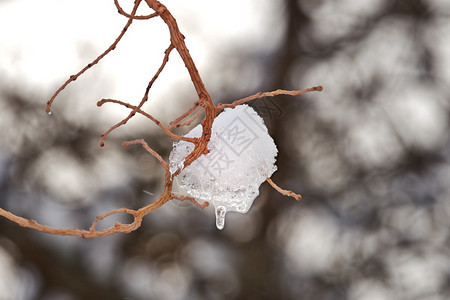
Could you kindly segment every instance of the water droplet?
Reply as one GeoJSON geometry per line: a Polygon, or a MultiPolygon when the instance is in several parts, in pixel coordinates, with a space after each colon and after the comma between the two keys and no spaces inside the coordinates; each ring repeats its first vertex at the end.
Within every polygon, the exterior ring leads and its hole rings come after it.
{"type": "Polygon", "coordinates": [[[215,214],[216,212],[216,227],[220,230],[222,230],[224,228],[226,212],[227,212],[226,207],[222,206],[218,206],[216,209],[215,214]]]}

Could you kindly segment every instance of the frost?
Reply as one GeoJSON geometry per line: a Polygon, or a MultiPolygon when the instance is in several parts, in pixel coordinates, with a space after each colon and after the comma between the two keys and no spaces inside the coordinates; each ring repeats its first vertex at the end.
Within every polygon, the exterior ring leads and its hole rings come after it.
{"type": "MultiPolygon", "coordinates": [[[[169,165],[172,175],[178,170],[182,170],[174,179],[174,192],[212,203],[216,210],[216,227],[221,230],[224,226],[226,212],[231,211],[245,213],[249,210],[254,200],[259,195],[259,186],[277,170],[275,165],[277,150],[275,143],[270,136],[262,118],[248,105],[240,105],[232,109],[226,109],[214,119],[211,138],[208,145],[209,153],[201,156],[190,165],[184,168],[184,161],[187,156],[195,148],[193,143],[182,141],[175,143],[169,158],[169,165]]],[[[202,125],[200,124],[187,133],[186,137],[200,137],[202,133],[202,125]]]]}

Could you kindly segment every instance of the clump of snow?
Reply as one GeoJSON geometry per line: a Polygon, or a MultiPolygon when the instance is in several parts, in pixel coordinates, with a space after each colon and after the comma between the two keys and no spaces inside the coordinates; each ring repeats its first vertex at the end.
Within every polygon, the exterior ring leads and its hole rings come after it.
{"type": "MultiPolygon", "coordinates": [[[[198,200],[207,201],[214,205],[216,212],[216,225],[218,229],[223,229],[225,221],[225,216],[228,211],[234,211],[242,213],[246,213],[259,193],[259,186],[276,171],[277,167],[275,166],[277,151],[276,145],[270,136],[262,118],[256,113],[254,109],[244,104],[232,109],[228,108],[216,117],[213,124],[211,138],[208,145],[209,153],[200,157],[184,169],[184,161],[187,156],[195,148],[193,143],[182,141],[175,143],[169,158],[170,173],[174,174],[178,169],[182,170],[174,179],[174,193],[176,188],[178,193],[192,197],[198,200]]],[[[200,137],[202,133],[202,125],[200,124],[187,133],[185,137],[200,137]]]]}

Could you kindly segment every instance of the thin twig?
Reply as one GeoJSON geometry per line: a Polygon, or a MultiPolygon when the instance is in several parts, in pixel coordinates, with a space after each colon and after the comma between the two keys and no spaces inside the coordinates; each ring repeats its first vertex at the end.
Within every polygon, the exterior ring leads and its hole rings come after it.
{"type": "Polygon", "coordinates": [[[302,94],[307,92],[318,91],[322,91],[324,87],[320,86],[316,86],[314,87],[301,90],[295,90],[291,91],[287,90],[283,90],[279,89],[275,91],[267,92],[259,92],[253,95],[237,100],[230,104],[219,104],[218,103],[217,108],[221,110],[225,108],[233,108],[237,106],[250,101],[256,99],[264,97],[272,97],[280,95],[289,95],[294,96],[302,94]]]}
{"type": "Polygon", "coordinates": [[[269,178],[267,178],[266,181],[276,190],[280,193],[286,196],[288,196],[292,197],[298,201],[300,201],[302,198],[302,196],[293,192],[289,190],[285,190],[281,188],[277,185],[269,178]]]}

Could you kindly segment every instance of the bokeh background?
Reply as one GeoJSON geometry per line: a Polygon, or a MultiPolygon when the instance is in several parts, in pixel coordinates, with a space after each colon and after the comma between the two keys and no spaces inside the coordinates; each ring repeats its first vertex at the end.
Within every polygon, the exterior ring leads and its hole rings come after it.
{"type": "MultiPolygon", "coordinates": [[[[262,115],[280,151],[274,181],[303,195],[301,203],[281,195],[265,183],[248,214],[229,213],[224,231],[216,230],[213,208],[201,209],[173,201],[148,215],[138,231],[90,240],[73,237],[53,236],[22,228],[6,219],[0,219],[0,299],[391,299],[450,299],[450,3],[446,0],[249,0],[245,1],[169,0],[163,2],[177,19],[198,68],[215,102],[230,102],[258,91],[303,88],[323,84],[324,92],[292,97],[265,98],[250,104],[262,115]]],[[[51,226],[88,228],[97,215],[119,207],[138,208],[156,199],[163,189],[163,171],[155,159],[139,147],[121,148],[122,141],[143,138],[167,159],[173,143],[150,121],[138,116],[107,138],[105,148],[98,147],[100,134],[128,114],[126,109],[110,105],[98,108],[95,103],[102,98],[115,98],[137,103],[161,60],[170,36],[161,20],[135,22],[115,51],[71,85],[56,100],[51,117],[44,112],[45,103],[60,84],[108,47],[127,20],[118,14],[112,0],[0,0],[0,207],[51,226]]],[[[174,51],[165,70],[151,92],[146,110],[167,124],[197,100],[183,64],[174,51]]],[[[105,228],[117,221],[129,221],[126,216],[115,216],[101,223],[105,228]]],[[[133,1],[122,1],[128,12],[133,1]]]]}

